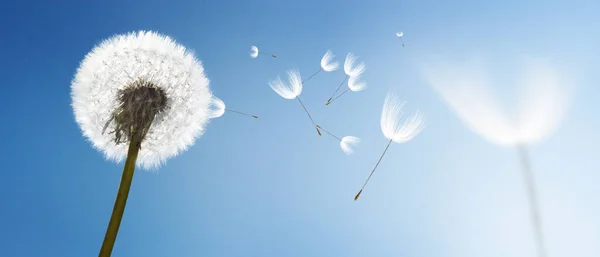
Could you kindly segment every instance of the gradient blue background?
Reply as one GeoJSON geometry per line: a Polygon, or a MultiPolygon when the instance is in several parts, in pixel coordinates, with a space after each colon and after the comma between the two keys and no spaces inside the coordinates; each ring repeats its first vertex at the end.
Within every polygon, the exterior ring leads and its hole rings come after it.
{"type": "MultiPolygon", "coordinates": [[[[530,148],[542,199],[550,257],[600,257],[600,158],[599,80],[600,2],[596,1],[305,1],[219,1],[85,1],[20,1],[0,3],[1,59],[0,146],[0,256],[21,257],[55,256],[62,257],[96,256],[103,238],[121,176],[122,164],[110,163],[83,138],[70,108],[70,81],[82,58],[95,44],[114,34],[143,29],[166,33],[195,51],[203,63],[214,92],[232,108],[260,115],[258,121],[231,113],[212,121],[199,141],[188,151],[171,160],[157,172],[137,171],[113,255],[119,257],[255,256],[259,257],[354,256],[502,257],[534,256],[525,195],[515,150],[497,147],[472,133],[439,99],[419,74],[418,65],[429,58],[461,59],[480,54],[499,67],[509,67],[522,56],[547,57],[579,72],[580,79],[575,98],[561,126],[551,138],[530,148]],[[268,80],[296,66],[304,77],[319,69],[319,59],[330,48],[341,62],[349,50],[365,60],[367,91],[349,94],[327,108],[323,104],[345,75],[340,71],[320,74],[305,85],[302,97],[318,123],[340,136],[353,135],[364,139],[355,155],[345,156],[334,139],[317,136],[299,105],[276,95],[268,86],[268,80]],[[392,90],[426,113],[428,127],[409,144],[393,144],[359,202],[352,199],[387,143],[378,126],[384,95],[392,90]],[[250,58],[247,51],[252,44],[281,58],[250,58]],[[406,47],[401,48],[394,34],[403,30],[406,47]]],[[[493,73],[511,76],[510,69],[497,68],[493,73]]]]}

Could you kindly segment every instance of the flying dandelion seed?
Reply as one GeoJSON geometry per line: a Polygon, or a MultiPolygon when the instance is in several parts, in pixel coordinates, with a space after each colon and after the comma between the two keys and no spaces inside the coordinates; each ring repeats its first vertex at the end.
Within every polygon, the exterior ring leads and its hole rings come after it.
{"type": "Polygon", "coordinates": [[[75,118],[85,137],[93,144],[94,148],[101,150],[107,159],[119,162],[125,159],[124,168],[113,210],[99,256],[106,257],[111,255],[124,211],[136,164],[144,169],[157,168],[168,159],[184,151],[194,143],[195,139],[203,134],[209,113],[208,107],[212,94],[201,64],[192,53],[169,37],[148,31],[113,36],[93,48],[85,57],[78,68],[71,85],[71,97],[75,118]]]}
{"type": "Polygon", "coordinates": [[[284,98],[289,100],[296,99],[301,105],[311,121],[313,125],[317,131],[319,136],[322,135],[318,127],[302,101],[299,96],[302,92],[303,85],[301,80],[300,73],[296,70],[290,70],[287,72],[289,80],[289,84],[282,81],[280,77],[276,77],[278,79],[269,81],[269,86],[279,95],[284,98]]]}
{"type": "Polygon", "coordinates": [[[397,31],[396,36],[402,43],[402,45],[401,43],[402,47],[404,47],[404,43],[402,39],[403,35],[403,32],[398,32],[397,31]]]}
{"type": "Polygon", "coordinates": [[[478,63],[463,67],[453,64],[426,70],[425,75],[427,80],[453,110],[468,126],[471,130],[493,143],[502,146],[515,147],[518,153],[523,178],[525,182],[529,204],[532,225],[538,256],[545,257],[547,252],[542,227],[540,205],[526,145],[538,142],[549,136],[555,130],[565,113],[570,95],[570,91],[558,85],[565,84],[559,76],[560,72],[544,63],[537,61],[529,61],[524,69],[525,73],[522,88],[526,89],[523,95],[521,108],[515,119],[510,119],[498,105],[490,90],[490,81],[485,72],[478,63]]]}
{"type": "Polygon", "coordinates": [[[397,96],[392,93],[388,93],[384,102],[380,123],[381,128],[384,135],[389,141],[386,147],[375,166],[354,199],[356,201],[359,197],[387,151],[392,142],[403,143],[410,141],[424,129],[424,120],[420,111],[416,111],[412,116],[408,117],[404,116],[404,110],[405,102],[401,102],[397,96]]]}
{"type": "Polygon", "coordinates": [[[324,55],[322,58],[320,63],[321,67],[319,70],[310,76],[305,80],[302,83],[306,82],[318,74],[323,71],[329,72],[337,70],[339,67],[339,62],[335,61],[332,60],[336,57],[335,56],[329,49],[324,55]]]}
{"type": "Polygon", "coordinates": [[[214,96],[213,96],[211,100],[211,107],[212,107],[210,115],[209,113],[209,118],[211,119],[220,117],[227,111],[243,115],[248,116],[255,118],[258,118],[258,116],[230,109],[227,109],[225,103],[220,99],[214,96]]]}
{"type": "Polygon", "coordinates": [[[340,141],[340,146],[343,152],[348,155],[352,154],[354,151],[354,147],[358,145],[360,142],[360,138],[351,136],[346,136],[342,138],[340,138],[336,136],[320,126],[321,125],[317,125],[318,128],[322,130],[327,134],[336,139],[340,141]]]}
{"type": "Polygon", "coordinates": [[[366,83],[364,82],[358,82],[359,78],[360,80],[360,75],[358,76],[350,77],[348,80],[348,87],[345,91],[331,99],[332,100],[325,104],[328,105],[334,102],[334,101],[342,96],[349,91],[358,92],[363,90],[366,89],[366,83]]]}
{"type": "Polygon", "coordinates": [[[255,46],[251,46],[250,51],[250,57],[254,59],[258,57],[259,54],[270,56],[275,59],[278,57],[275,55],[265,53],[261,52],[259,52],[258,48],[255,46]]]}
{"type": "Polygon", "coordinates": [[[343,80],[332,95],[327,101],[326,105],[328,105],[336,95],[339,90],[346,81],[347,80],[352,77],[357,77],[359,76],[365,71],[366,67],[363,62],[357,63],[358,59],[352,52],[348,53],[344,63],[344,71],[346,75],[345,79],[343,80]]]}

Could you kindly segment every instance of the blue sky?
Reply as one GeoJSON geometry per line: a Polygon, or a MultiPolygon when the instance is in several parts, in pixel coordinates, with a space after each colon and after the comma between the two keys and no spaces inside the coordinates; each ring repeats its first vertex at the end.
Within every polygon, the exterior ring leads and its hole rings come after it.
{"type": "MultiPolygon", "coordinates": [[[[597,49],[600,5],[598,1],[279,1],[139,1],[94,3],[30,1],[3,3],[0,9],[2,89],[3,99],[0,103],[1,135],[0,221],[0,248],[3,256],[26,257],[46,256],[75,257],[96,255],[102,242],[123,167],[105,160],[81,135],[70,106],[70,81],[83,56],[101,40],[115,34],[144,29],[168,34],[195,52],[204,65],[212,90],[232,108],[260,115],[258,121],[230,113],[210,123],[206,132],[190,150],[171,160],[157,172],[137,171],[113,256],[179,257],[206,256],[345,256],[426,256],[431,257],[534,256],[525,197],[515,149],[496,147],[473,133],[441,101],[419,74],[418,66],[430,59],[462,60],[471,56],[485,56],[498,76],[512,76],[511,65],[524,56],[546,57],[577,72],[580,77],[572,105],[558,130],[551,138],[530,148],[541,195],[550,256],[600,256],[600,221],[599,186],[600,121],[597,117],[600,78],[597,49]],[[268,80],[295,67],[306,77],[319,68],[319,59],[329,48],[341,59],[350,50],[365,61],[367,90],[349,94],[327,108],[323,104],[344,76],[342,72],[323,73],[306,83],[302,97],[318,123],[340,136],[353,135],[363,139],[355,155],[345,156],[334,139],[317,136],[299,105],[278,96],[268,87],[268,80]],[[409,107],[424,110],[429,126],[409,144],[393,144],[359,201],[351,201],[387,143],[378,125],[385,93],[392,91],[409,101],[409,107]],[[276,61],[268,58],[249,59],[248,48],[253,44],[280,57],[276,61]],[[401,48],[394,34],[403,30],[406,47],[401,48]]],[[[499,83],[499,95],[509,92],[499,83]]]]}

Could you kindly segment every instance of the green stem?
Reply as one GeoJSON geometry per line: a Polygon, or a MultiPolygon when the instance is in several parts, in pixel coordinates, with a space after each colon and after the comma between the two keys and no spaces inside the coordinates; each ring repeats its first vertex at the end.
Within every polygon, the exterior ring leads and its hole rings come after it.
{"type": "Polygon", "coordinates": [[[126,161],[124,167],[122,176],[112,213],[106,232],[105,237],[98,257],[110,257],[114,246],[125,208],[134,173],[135,165],[140,148],[141,140],[136,139],[132,139],[129,145],[126,161]]]}

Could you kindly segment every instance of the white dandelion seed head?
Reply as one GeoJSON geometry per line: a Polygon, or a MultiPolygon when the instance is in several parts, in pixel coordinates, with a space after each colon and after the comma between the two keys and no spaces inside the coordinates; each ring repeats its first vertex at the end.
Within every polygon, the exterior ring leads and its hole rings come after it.
{"type": "Polygon", "coordinates": [[[250,47],[250,53],[249,53],[251,58],[253,58],[253,59],[257,57],[259,52],[258,53],[258,49],[257,47],[253,45],[253,46],[250,47]]]}
{"type": "Polygon", "coordinates": [[[358,59],[352,52],[348,53],[344,63],[344,71],[348,76],[353,77],[359,76],[364,72],[366,68],[365,64],[361,61],[362,62],[358,63],[358,59]]]}
{"type": "MultiPolygon", "coordinates": [[[[136,164],[145,169],[157,168],[168,159],[184,151],[194,143],[195,139],[202,135],[209,116],[209,105],[212,94],[209,88],[209,81],[201,64],[192,53],[169,37],[150,31],[140,31],[127,34],[117,35],[105,40],[91,50],[82,61],[71,83],[71,95],[75,118],[85,137],[90,140],[94,147],[102,151],[107,159],[120,162],[127,156],[128,144],[115,144],[114,135],[102,130],[119,104],[118,97],[119,91],[140,80],[148,81],[164,91],[167,97],[167,105],[164,111],[156,115],[141,145],[136,164]]],[[[114,122],[108,128],[115,128],[114,122]]]]}
{"type": "Polygon", "coordinates": [[[339,68],[339,64],[337,61],[333,61],[333,60],[335,57],[335,56],[329,49],[322,58],[321,61],[321,66],[324,71],[329,72],[337,70],[339,68]]]}
{"type": "Polygon", "coordinates": [[[401,101],[394,93],[388,93],[385,99],[382,111],[380,124],[383,133],[385,137],[397,143],[401,143],[408,142],[422,131],[424,127],[424,120],[421,112],[417,111],[410,116],[405,116],[404,109],[406,102],[401,101]]]}
{"type": "Polygon", "coordinates": [[[441,63],[423,70],[426,80],[439,93],[442,98],[457,115],[472,131],[493,143],[502,146],[513,146],[518,144],[538,142],[549,136],[556,128],[562,119],[568,105],[571,91],[563,73],[544,62],[538,61],[530,61],[521,69],[523,73],[519,87],[524,89],[520,108],[516,109],[516,112],[510,112],[501,107],[499,100],[493,90],[493,85],[487,71],[482,63],[473,61],[467,64],[441,63]]]}
{"type": "Polygon", "coordinates": [[[363,81],[359,81],[360,77],[361,76],[357,76],[353,77],[350,77],[348,80],[348,86],[350,90],[354,92],[358,92],[363,90],[366,89],[366,83],[363,81]]]}
{"type": "Polygon", "coordinates": [[[466,125],[470,129],[484,138],[498,145],[511,145],[517,142],[516,133],[515,129],[510,123],[504,110],[499,105],[490,88],[491,83],[481,63],[474,63],[467,65],[458,65],[454,63],[445,63],[441,62],[424,69],[424,75],[426,80],[441,97],[444,101],[466,125]]]}
{"type": "Polygon", "coordinates": [[[522,96],[522,102],[519,110],[518,117],[515,123],[518,128],[518,138],[520,143],[535,143],[543,140],[550,136],[558,127],[561,121],[563,120],[571,99],[572,89],[568,87],[571,84],[564,72],[552,66],[547,62],[539,60],[528,60],[524,62],[522,70],[523,74],[520,87],[525,89],[522,96]]]}
{"type": "Polygon", "coordinates": [[[277,79],[269,81],[269,86],[278,94],[282,97],[286,99],[294,99],[299,96],[302,92],[302,80],[300,74],[298,70],[287,70],[288,78],[288,83],[283,82],[278,75],[277,79]]]}
{"type": "Polygon", "coordinates": [[[343,137],[340,143],[340,146],[344,153],[348,155],[352,154],[354,152],[354,148],[359,144],[361,139],[357,137],[349,136],[345,136],[347,137],[343,137]]]}
{"type": "Polygon", "coordinates": [[[215,96],[214,95],[211,99],[209,116],[209,119],[212,119],[220,117],[225,113],[226,106],[224,102],[220,99],[215,96]]]}

